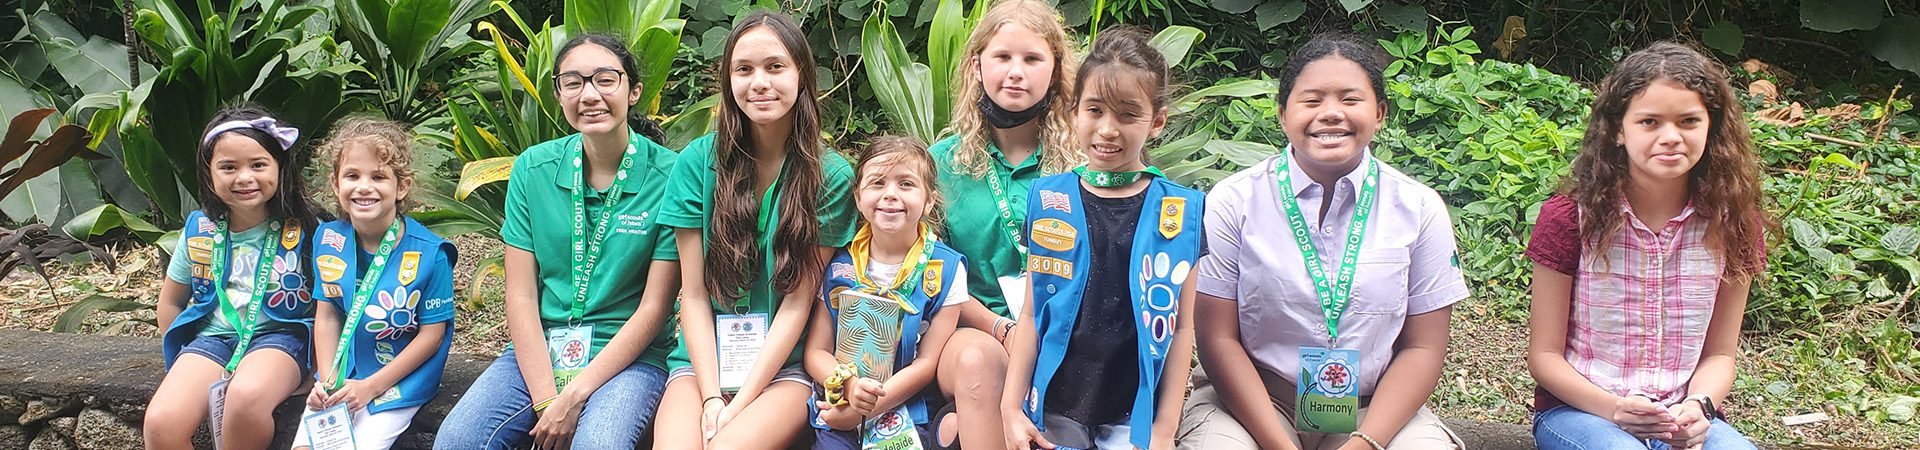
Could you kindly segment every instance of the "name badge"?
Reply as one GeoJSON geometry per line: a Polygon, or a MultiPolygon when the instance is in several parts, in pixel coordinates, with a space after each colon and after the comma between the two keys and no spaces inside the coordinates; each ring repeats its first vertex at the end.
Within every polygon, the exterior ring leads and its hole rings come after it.
{"type": "Polygon", "coordinates": [[[1338,434],[1350,433],[1356,430],[1359,405],[1360,353],[1353,349],[1330,349],[1314,347],[1300,347],[1301,371],[1297,389],[1296,420],[1295,426],[1299,431],[1338,434]]]}
{"type": "Polygon", "coordinates": [[[914,420],[904,405],[890,411],[886,412],[864,422],[861,435],[861,450],[919,450],[924,448],[916,430],[914,420]]]}
{"type": "Polygon", "coordinates": [[[593,334],[591,325],[579,325],[554,328],[548,331],[548,349],[555,378],[556,387],[561,389],[587,366],[590,357],[593,334]]]}
{"type": "Polygon", "coordinates": [[[719,315],[716,319],[719,375],[719,386],[726,391],[737,391],[743,384],[765,342],[768,317],[764,313],[719,315]]]}
{"type": "Polygon", "coordinates": [[[303,415],[302,420],[308,432],[308,443],[312,450],[351,450],[356,449],[352,434],[351,423],[352,414],[344,403],[303,415]]]}
{"type": "Polygon", "coordinates": [[[222,427],[224,416],[224,405],[226,397],[226,388],[229,381],[224,377],[209,384],[208,393],[209,417],[208,428],[209,434],[216,450],[222,450],[222,427]]]}
{"type": "Polygon", "coordinates": [[[998,277],[997,281],[1007,305],[1010,317],[1017,317],[1026,305],[1029,292],[1028,275],[1025,271],[1015,276],[998,277]]]}

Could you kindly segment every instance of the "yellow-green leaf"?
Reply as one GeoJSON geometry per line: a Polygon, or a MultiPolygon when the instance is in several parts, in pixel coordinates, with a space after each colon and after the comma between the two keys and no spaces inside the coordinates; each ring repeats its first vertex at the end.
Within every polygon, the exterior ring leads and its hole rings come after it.
{"type": "Polygon", "coordinates": [[[456,189],[456,199],[463,200],[473,191],[487,184],[507,180],[511,172],[515,156],[492,158],[470,162],[464,165],[462,169],[459,183],[456,189]]]}

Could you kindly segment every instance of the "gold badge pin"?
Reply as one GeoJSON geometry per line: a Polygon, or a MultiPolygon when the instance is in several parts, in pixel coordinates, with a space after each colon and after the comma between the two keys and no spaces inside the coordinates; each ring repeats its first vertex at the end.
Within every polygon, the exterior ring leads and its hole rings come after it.
{"type": "Polygon", "coordinates": [[[400,270],[398,274],[398,281],[403,286],[411,284],[416,279],[421,253],[416,251],[410,251],[403,253],[400,263],[400,270]]]}
{"type": "Polygon", "coordinates": [[[1170,197],[1163,197],[1158,230],[1165,239],[1172,239],[1181,232],[1183,227],[1186,198],[1170,197]]]}
{"type": "Polygon", "coordinates": [[[933,260],[928,262],[923,277],[922,283],[927,296],[930,298],[936,297],[943,289],[943,280],[942,275],[944,260],[933,260]]]}

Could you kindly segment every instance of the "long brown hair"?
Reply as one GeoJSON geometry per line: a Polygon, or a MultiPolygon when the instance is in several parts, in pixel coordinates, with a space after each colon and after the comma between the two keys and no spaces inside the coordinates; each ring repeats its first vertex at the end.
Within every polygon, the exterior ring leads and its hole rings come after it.
{"type": "Polygon", "coordinates": [[[762,195],[755,190],[756,155],[744,143],[753,142],[751,122],[732,94],[732,81],[726,68],[732,62],[737,41],[747,32],[761,26],[774,33],[792,57],[793,70],[800,79],[789,116],[791,133],[786,140],[784,176],[778,184],[778,223],[773,238],[774,270],[771,279],[777,292],[795,290],[804,274],[818,274],[822,264],[814,255],[820,231],[815,214],[819,190],[823,183],[821,138],[814,61],[810,48],[799,28],[785,15],[761,11],[748,14],[733,26],[715,74],[721,95],[714,142],[715,179],[705,265],[709,295],[737,300],[739,288],[747,287],[764,268],[753,263],[762,252],[757,239],[757,214],[762,195]]]}
{"type": "MultiPolygon", "coordinates": [[[[968,38],[953,89],[954,102],[949,130],[960,138],[953,154],[953,165],[959,173],[978,178],[987,174],[991,162],[986,147],[993,138],[991,126],[987,125],[975,102],[986,93],[980,77],[980,65],[977,60],[990,40],[1007,24],[1018,24],[1044,37],[1053,54],[1054,67],[1048,93],[1052,109],[1041,119],[1041,168],[1043,173],[1063,173],[1084,161],[1084,155],[1072,147],[1073,81],[1077,67],[1073,50],[1057,9],[1040,0],[1008,0],[997,4],[988,10],[968,38]]],[[[1021,161],[1009,161],[1017,165],[1021,161]]]]}
{"type": "Polygon", "coordinates": [[[1581,211],[1579,232],[1593,248],[1605,248],[1625,218],[1616,212],[1631,179],[1627,151],[1618,140],[1629,103],[1655,81],[1669,80],[1699,94],[1709,113],[1709,131],[1703,158],[1688,173],[1688,194],[1696,214],[1707,220],[1706,245],[1717,250],[1727,264],[1721,280],[1738,283],[1749,282],[1763,265],[1762,254],[1757,247],[1769,222],[1762,207],[1763,195],[1758,173],[1759,165],[1739,101],[1732,90],[1723,65],[1693,48],[1673,42],[1660,42],[1627,56],[1601,83],[1577,157],[1560,191],[1575,201],[1581,211]]]}

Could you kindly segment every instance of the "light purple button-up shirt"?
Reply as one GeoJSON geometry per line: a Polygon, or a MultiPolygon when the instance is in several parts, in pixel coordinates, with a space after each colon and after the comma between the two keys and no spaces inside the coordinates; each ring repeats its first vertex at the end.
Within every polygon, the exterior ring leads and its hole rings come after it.
{"type": "MultiPolygon", "coordinates": [[[[1365,163],[1336,182],[1330,209],[1322,221],[1320,211],[1326,189],[1309,178],[1296,163],[1290,164],[1291,187],[1281,196],[1274,168],[1280,156],[1271,157],[1220,182],[1208,195],[1205,218],[1208,254],[1198,261],[1200,293],[1238,302],[1241,342],[1257,366],[1299,383],[1299,346],[1325,347],[1329,337],[1321,305],[1279,201],[1297,201],[1323,266],[1332,276],[1338,270],[1357,198],[1356,191],[1365,175],[1365,163]]],[[[1382,163],[1379,170],[1378,193],[1354,274],[1354,291],[1339,326],[1338,347],[1360,350],[1361,395],[1371,395],[1388,362],[1408,316],[1435,311],[1466,298],[1469,294],[1456,255],[1456,246],[1447,207],[1437,192],[1382,163]]]]}

